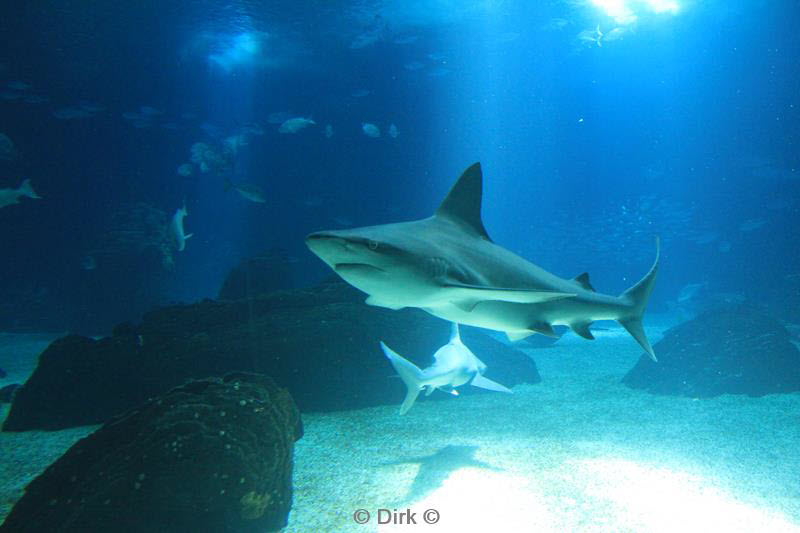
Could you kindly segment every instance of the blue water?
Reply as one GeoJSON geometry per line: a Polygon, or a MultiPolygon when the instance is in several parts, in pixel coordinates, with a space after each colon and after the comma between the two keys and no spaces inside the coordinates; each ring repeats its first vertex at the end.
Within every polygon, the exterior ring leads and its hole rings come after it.
{"type": "Polygon", "coordinates": [[[153,305],[215,296],[228,270],[244,258],[272,249],[286,266],[285,287],[313,284],[330,273],[304,246],[302,237],[312,231],[420,218],[430,214],[463,169],[480,160],[485,172],[484,221],[493,240],[565,278],[588,270],[598,291],[615,294],[643,275],[653,259],[655,235],[662,237],[664,262],[650,309],[669,310],[686,286],[753,299],[784,313],[798,301],[800,256],[796,252],[800,182],[797,154],[800,38],[795,25],[800,10],[790,2],[680,2],[676,9],[656,12],[645,2],[629,2],[632,12],[614,17],[592,2],[442,1],[420,2],[169,2],[104,3],[28,2],[0,7],[0,129],[13,143],[14,153],[0,159],[0,188],[14,188],[27,177],[43,198],[0,209],[0,330],[107,332],[119,321],[134,320],[153,305]],[[168,219],[186,201],[186,233],[194,233],[184,251],[165,251],[121,239],[119,215],[144,202],[168,219]],[[230,137],[241,141],[221,172],[178,174],[194,143],[204,142],[219,152],[230,137]],[[263,188],[266,203],[254,203],[223,187],[225,179],[263,188]],[[317,123],[294,134],[279,134],[280,122],[289,117],[309,117],[317,123]],[[363,134],[362,123],[374,123],[382,132],[377,139],[363,134]]]}

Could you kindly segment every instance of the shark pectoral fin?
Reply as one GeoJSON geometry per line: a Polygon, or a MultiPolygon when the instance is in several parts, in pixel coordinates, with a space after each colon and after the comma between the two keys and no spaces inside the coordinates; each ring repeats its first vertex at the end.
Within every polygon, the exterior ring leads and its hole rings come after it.
{"type": "Polygon", "coordinates": [[[589,328],[591,322],[576,322],[571,324],[570,325],[571,329],[577,334],[582,337],[589,340],[594,340],[595,338],[591,332],[589,328]]]}
{"type": "Polygon", "coordinates": [[[371,295],[364,302],[369,305],[374,306],[382,307],[394,310],[398,310],[403,308],[406,306],[390,303],[382,300],[371,295]]]}
{"type": "Polygon", "coordinates": [[[534,333],[533,331],[516,331],[512,332],[508,331],[510,332],[506,332],[506,335],[509,340],[513,342],[521,340],[526,338],[534,333]]]}
{"type": "Polygon", "coordinates": [[[476,373],[472,381],[471,380],[471,385],[481,388],[494,391],[501,392],[512,393],[512,391],[506,387],[485,377],[479,373],[476,373]]]}
{"type": "Polygon", "coordinates": [[[435,389],[435,387],[429,385],[424,388],[426,389],[425,396],[430,396],[435,389]]]}
{"type": "Polygon", "coordinates": [[[444,283],[443,288],[451,290],[459,297],[453,299],[464,300],[468,300],[477,302],[483,300],[497,300],[518,303],[539,303],[573,297],[577,295],[574,293],[567,293],[536,289],[526,289],[502,288],[452,283],[444,283]]]}

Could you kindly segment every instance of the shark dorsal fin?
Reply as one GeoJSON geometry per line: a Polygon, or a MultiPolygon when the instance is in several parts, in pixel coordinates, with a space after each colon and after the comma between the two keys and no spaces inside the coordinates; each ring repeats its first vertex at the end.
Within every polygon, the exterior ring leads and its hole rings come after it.
{"type": "Polygon", "coordinates": [[[596,292],[590,282],[588,273],[585,272],[572,279],[583,288],[592,292],[596,292]]]}
{"type": "Polygon", "coordinates": [[[481,217],[482,191],[482,173],[480,163],[476,162],[464,171],[460,178],[453,186],[444,200],[436,211],[436,215],[448,218],[464,224],[483,238],[491,241],[484,227],[481,217]]]}

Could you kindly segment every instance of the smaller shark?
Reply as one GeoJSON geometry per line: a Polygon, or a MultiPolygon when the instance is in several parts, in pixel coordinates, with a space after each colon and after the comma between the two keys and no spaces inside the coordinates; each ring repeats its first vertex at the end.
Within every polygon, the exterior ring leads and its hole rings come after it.
{"type": "Polygon", "coordinates": [[[33,199],[42,199],[34,190],[29,179],[25,179],[17,189],[6,188],[4,189],[0,189],[0,208],[19,203],[19,199],[24,196],[33,199]]]}
{"type": "Polygon", "coordinates": [[[461,341],[457,322],[452,324],[452,331],[450,341],[435,352],[433,365],[423,370],[418,367],[389,348],[382,342],[380,343],[384,353],[407,387],[407,393],[400,409],[401,415],[407,412],[413,405],[421,390],[426,388],[426,397],[438,388],[455,395],[459,394],[455,388],[468,382],[474,386],[500,392],[513,393],[510,389],[483,376],[487,368],[486,364],[479,360],[461,341]]]}
{"type": "Polygon", "coordinates": [[[170,223],[170,230],[175,241],[178,251],[183,251],[185,248],[186,240],[193,236],[193,233],[187,234],[184,233],[184,229],[183,220],[188,214],[185,203],[181,208],[177,209],[170,223]]]}

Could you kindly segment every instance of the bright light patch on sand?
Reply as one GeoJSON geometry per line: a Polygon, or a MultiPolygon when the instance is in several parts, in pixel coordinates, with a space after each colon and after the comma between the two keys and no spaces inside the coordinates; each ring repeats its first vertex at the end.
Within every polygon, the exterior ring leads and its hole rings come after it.
{"type": "MultiPolygon", "coordinates": [[[[416,513],[417,526],[424,525],[423,514],[426,509],[435,509],[439,514],[439,520],[436,526],[441,531],[556,531],[559,520],[544,504],[544,498],[530,489],[528,480],[524,477],[480,469],[465,468],[455,471],[433,492],[422,500],[409,503],[409,508],[416,513]]],[[[409,525],[387,524],[378,526],[378,532],[408,531],[409,525]]]]}
{"type": "Polygon", "coordinates": [[[614,522],[636,530],[656,532],[691,531],[749,531],[792,532],[800,531],[800,525],[793,523],[779,512],[755,507],[744,503],[714,486],[713,482],[686,473],[663,468],[644,465],[621,459],[588,459],[571,462],[571,466],[586,480],[585,493],[587,497],[605,501],[606,507],[614,522]]]}

